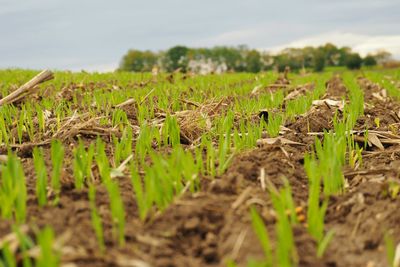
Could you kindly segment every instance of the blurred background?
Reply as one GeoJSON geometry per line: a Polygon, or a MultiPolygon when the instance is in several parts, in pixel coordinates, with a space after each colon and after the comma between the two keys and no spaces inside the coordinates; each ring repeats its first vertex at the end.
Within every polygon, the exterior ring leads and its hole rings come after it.
{"type": "Polygon", "coordinates": [[[318,71],[318,67],[343,66],[362,60],[361,65],[376,64],[391,66],[398,64],[400,57],[400,1],[396,0],[338,0],[274,1],[250,0],[246,1],[226,0],[205,0],[199,1],[181,0],[159,1],[151,0],[143,1],[121,0],[112,1],[100,0],[26,0],[22,1],[0,0],[0,68],[27,68],[36,69],[49,68],[61,70],[113,71],[118,68],[137,71],[166,70],[171,71],[177,68],[201,72],[238,71],[257,71],[289,65],[294,69],[312,68],[318,71]]]}

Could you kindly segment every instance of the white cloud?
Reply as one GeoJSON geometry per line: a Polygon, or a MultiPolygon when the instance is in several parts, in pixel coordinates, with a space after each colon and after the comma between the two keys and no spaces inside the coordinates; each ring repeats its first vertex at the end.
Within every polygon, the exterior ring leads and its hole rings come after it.
{"type": "Polygon", "coordinates": [[[0,11],[0,15],[6,15],[17,14],[22,12],[26,12],[30,11],[32,14],[33,12],[39,9],[44,9],[48,6],[50,5],[54,5],[55,0],[26,0],[22,1],[6,0],[0,0],[0,4],[1,8],[0,11]]]}
{"type": "Polygon", "coordinates": [[[307,46],[316,46],[323,45],[329,42],[334,44],[338,46],[347,46],[351,47],[353,51],[357,52],[364,56],[369,53],[373,53],[381,49],[383,49],[391,53],[395,58],[400,59],[400,34],[396,35],[382,35],[376,36],[359,34],[342,32],[332,32],[308,37],[288,43],[273,47],[264,48],[260,49],[263,50],[270,51],[274,53],[278,52],[283,49],[288,47],[299,48],[307,46]]]}
{"type": "Polygon", "coordinates": [[[276,43],[276,41],[288,34],[280,29],[288,28],[295,32],[295,36],[304,36],[304,30],[306,29],[307,25],[300,24],[295,22],[288,21],[280,22],[275,21],[271,21],[267,23],[260,23],[257,25],[253,25],[250,27],[244,27],[229,31],[224,31],[214,35],[201,39],[194,40],[194,41],[189,43],[189,45],[197,47],[202,46],[208,47],[218,45],[229,45],[233,46],[242,45],[247,45],[250,47],[258,46],[272,42],[276,43]]]}
{"type": "Polygon", "coordinates": [[[238,30],[226,32],[211,38],[209,38],[203,41],[204,43],[225,44],[242,44],[248,43],[248,40],[251,39],[257,38],[260,34],[260,29],[255,28],[253,29],[238,30]]]}

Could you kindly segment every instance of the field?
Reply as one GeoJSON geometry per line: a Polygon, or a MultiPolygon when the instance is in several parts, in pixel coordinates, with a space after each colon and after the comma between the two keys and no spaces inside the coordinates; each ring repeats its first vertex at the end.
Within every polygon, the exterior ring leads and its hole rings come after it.
{"type": "MultiPolygon", "coordinates": [[[[45,82],[11,103],[0,104],[0,266],[69,266],[112,266],[133,267],[162,266],[327,266],[400,267],[400,223],[400,69],[358,71],[330,70],[323,73],[302,75],[289,73],[229,74],[217,75],[108,73],[102,74],[56,72],[53,79],[45,82]]],[[[1,70],[0,75],[0,100],[35,76],[39,72],[23,70],[1,70]]]]}

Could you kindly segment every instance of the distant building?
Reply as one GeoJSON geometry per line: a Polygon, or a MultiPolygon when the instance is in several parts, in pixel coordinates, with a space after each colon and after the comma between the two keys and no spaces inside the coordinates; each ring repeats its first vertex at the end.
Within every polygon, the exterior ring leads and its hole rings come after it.
{"type": "Polygon", "coordinates": [[[204,75],[207,74],[213,73],[217,73],[218,74],[227,72],[228,68],[226,64],[223,61],[222,63],[216,62],[209,58],[208,59],[202,58],[201,59],[193,60],[189,60],[188,65],[188,70],[191,72],[204,75]]]}

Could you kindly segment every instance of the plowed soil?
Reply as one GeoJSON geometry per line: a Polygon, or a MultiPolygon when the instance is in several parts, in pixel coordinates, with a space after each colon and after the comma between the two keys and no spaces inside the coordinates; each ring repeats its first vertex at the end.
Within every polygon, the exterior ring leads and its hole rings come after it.
{"type": "MultiPolygon", "coordinates": [[[[333,128],[332,121],[336,107],[323,106],[315,107],[308,113],[285,125],[289,129],[282,137],[302,144],[265,144],[255,149],[236,155],[227,171],[214,179],[203,177],[200,193],[182,195],[162,213],[158,213],[150,220],[143,223],[139,219],[133,191],[129,177],[118,178],[127,216],[126,233],[126,245],[121,248],[113,240],[108,197],[105,189],[99,184],[97,192],[97,205],[104,222],[106,253],[101,254],[92,228],[87,190],[77,191],[73,187],[72,169],[65,168],[62,175],[63,185],[59,205],[39,209],[35,195],[35,178],[31,153],[20,153],[27,178],[29,195],[28,224],[40,227],[47,225],[53,226],[57,236],[65,237],[62,262],[78,266],[194,266],[225,266],[227,260],[233,259],[241,266],[245,266],[249,258],[259,259],[263,258],[263,251],[252,229],[249,208],[253,204],[262,216],[274,243],[274,229],[275,217],[268,193],[262,189],[259,177],[262,168],[266,176],[278,189],[283,183],[282,177],[286,178],[291,185],[296,206],[301,207],[301,213],[305,216],[307,207],[308,181],[303,168],[303,157],[305,152],[310,150],[316,137],[308,132],[319,133],[333,128]]],[[[400,242],[400,198],[392,199],[385,193],[390,179],[399,179],[400,163],[400,147],[396,144],[384,144],[385,150],[380,150],[371,144],[364,153],[363,164],[356,170],[344,169],[349,184],[344,194],[330,198],[325,224],[327,230],[334,229],[335,235],[322,258],[316,258],[316,243],[308,233],[305,225],[299,224],[294,230],[299,266],[378,267],[387,267],[384,234],[389,231],[400,242]]],[[[383,89],[362,77],[358,81],[365,94],[365,115],[359,119],[356,130],[374,130],[387,131],[400,123],[396,114],[400,109],[400,104],[387,97],[380,99],[373,95],[383,89]],[[379,129],[374,121],[377,116],[380,120],[379,129]]],[[[347,93],[340,77],[334,77],[327,84],[327,93],[323,98],[341,100],[347,93]]],[[[11,224],[0,220],[0,237],[11,232],[11,224]]],[[[67,159],[66,166],[71,166],[71,148],[66,151],[67,159]]],[[[49,154],[49,148],[45,146],[45,155],[49,154]]],[[[50,170],[51,164],[49,157],[47,163],[50,170]]]]}

